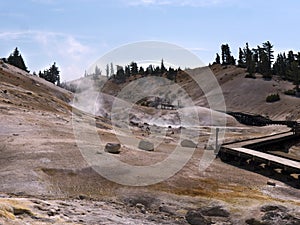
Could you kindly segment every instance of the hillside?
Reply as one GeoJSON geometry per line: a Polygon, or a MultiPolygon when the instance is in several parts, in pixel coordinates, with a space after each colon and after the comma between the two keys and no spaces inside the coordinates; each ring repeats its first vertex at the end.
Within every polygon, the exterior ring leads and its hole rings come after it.
{"type": "Polygon", "coordinates": [[[246,72],[245,70],[234,66],[229,66],[225,69],[220,65],[214,65],[212,69],[216,76],[222,88],[226,103],[227,110],[232,111],[243,112],[253,114],[258,114],[269,117],[276,120],[300,120],[300,98],[286,95],[283,92],[294,88],[294,86],[291,82],[285,81],[274,75],[272,80],[264,80],[260,74],[255,74],[256,78],[257,79],[245,78],[246,72]],[[266,97],[270,94],[275,94],[279,93],[281,100],[274,103],[266,103],[266,97]]]}
{"type": "MultiPolygon", "coordinates": [[[[256,79],[245,78],[247,73],[245,69],[230,65],[226,66],[216,64],[211,66],[211,70],[215,76],[223,92],[227,111],[241,112],[251,114],[258,114],[274,120],[300,120],[300,112],[299,108],[300,99],[295,97],[284,94],[285,91],[295,88],[291,82],[282,80],[277,76],[273,76],[273,80],[265,80],[261,74],[255,74],[256,79]],[[277,102],[271,103],[266,103],[266,97],[271,94],[276,94],[277,92],[280,96],[281,100],[277,102]]],[[[203,73],[207,73],[208,68],[197,68],[191,70],[179,72],[177,76],[177,83],[173,83],[165,79],[163,81],[155,82],[151,84],[147,82],[143,84],[135,83],[131,88],[140,92],[146,90],[156,94],[161,92],[171,98],[171,102],[176,105],[178,100],[186,107],[191,106],[186,103],[187,95],[191,98],[193,104],[202,107],[209,107],[206,97],[199,85],[192,78],[194,75],[196,78],[203,75],[203,73]],[[168,87],[166,92],[162,91],[166,86],[168,87]]],[[[95,86],[100,86],[101,92],[114,96],[119,95],[122,89],[141,77],[140,75],[136,75],[126,80],[126,82],[118,84],[111,79],[106,82],[106,78],[101,78],[100,85],[95,86]]],[[[120,98],[126,98],[126,95],[120,98]]]]}
{"type": "MultiPolygon", "coordinates": [[[[95,108],[90,102],[93,93],[83,89],[80,95],[75,95],[41,79],[19,70],[5,63],[0,63],[0,224],[181,224],[192,224],[190,219],[196,217],[198,211],[205,215],[203,219],[209,224],[244,224],[249,220],[265,220],[272,224],[276,220],[291,222],[299,221],[299,190],[283,182],[224,163],[219,159],[213,159],[205,171],[200,170],[208,161],[207,154],[212,155],[206,146],[213,141],[211,136],[215,131],[209,115],[215,114],[217,118],[226,117],[228,126],[224,139],[228,141],[261,136],[287,130],[284,126],[250,127],[238,124],[236,120],[228,115],[205,108],[205,100],[199,91],[193,90],[193,83],[186,77],[180,77],[180,82],[198,105],[193,108],[187,107],[177,110],[182,114],[186,113],[186,118],[194,110],[199,117],[201,126],[195,128],[192,120],[184,127],[173,126],[178,122],[176,109],[159,111],[150,107],[135,105],[130,112],[131,123],[124,129],[123,124],[112,124],[111,116],[118,116],[122,123],[124,111],[116,111],[114,115],[110,111],[115,100],[128,104],[124,99],[117,97],[117,92],[109,82],[105,83],[113,95],[103,94],[100,104],[96,107],[98,116],[92,116],[95,108]],[[179,146],[182,139],[192,140],[198,144],[191,157],[181,169],[168,178],[158,183],[147,186],[135,186],[124,185],[108,180],[94,170],[95,166],[90,162],[81,146],[85,145],[90,147],[88,153],[92,159],[105,159],[109,157],[138,168],[162,162],[179,146]],[[154,151],[145,151],[138,148],[131,140],[139,141],[148,138],[159,142],[154,151]],[[107,142],[121,143],[120,154],[111,154],[102,150],[107,142]],[[286,217],[267,218],[269,211],[264,210],[268,206],[280,208],[276,212],[286,217]],[[84,108],[89,105],[91,111],[85,112],[75,107],[81,96],[84,108]],[[91,140],[94,133],[103,142],[96,144],[91,140]],[[76,136],[74,129],[77,125],[81,133],[86,139],[76,136]],[[277,186],[269,186],[267,182],[274,182],[277,186]],[[161,120],[169,122],[161,125],[161,120]]],[[[243,71],[233,67],[223,68],[215,67],[216,77],[224,82],[226,104],[230,105],[230,89],[235,79],[250,82],[243,77],[243,71]]],[[[110,168],[107,173],[120,171],[121,177],[127,177],[130,172],[122,167],[110,168]]],[[[178,160],[160,170],[160,174],[184,161],[184,154],[178,160]]],[[[242,103],[242,99],[237,97],[232,100],[242,103]]],[[[90,85],[85,79],[84,83],[88,89],[90,85]]],[[[293,146],[294,152],[300,147],[293,146]]],[[[187,147],[183,153],[190,152],[187,147]]],[[[176,93],[178,89],[171,89],[176,93]]],[[[255,100],[250,103],[257,104],[255,100]]]]}

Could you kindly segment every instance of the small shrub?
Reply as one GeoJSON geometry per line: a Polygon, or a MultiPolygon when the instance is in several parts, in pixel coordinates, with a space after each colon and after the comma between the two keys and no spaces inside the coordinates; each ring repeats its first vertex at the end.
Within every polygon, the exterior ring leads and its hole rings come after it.
{"type": "Polygon", "coordinates": [[[294,96],[296,95],[296,91],[293,89],[289,90],[288,90],[284,92],[284,94],[294,96]]]}
{"type": "Polygon", "coordinates": [[[266,97],[266,102],[272,103],[273,102],[279,101],[280,99],[280,98],[279,94],[271,94],[266,97]]]}

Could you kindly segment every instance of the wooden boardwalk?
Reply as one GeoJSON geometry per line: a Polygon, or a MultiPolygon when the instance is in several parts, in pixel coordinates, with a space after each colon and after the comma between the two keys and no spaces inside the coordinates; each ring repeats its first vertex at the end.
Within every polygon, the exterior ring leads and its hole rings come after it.
{"type": "Polygon", "coordinates": [[[260,137],[253,138],[239,141],[237,141],[229,143],[225,143],[222,145],[230,148],[233,147],[241,147],[246,146],[263,142],[277,142],[278,140],[292,138],[290,137],[294,137],[294,134],[291,132],[282,132],[284,133],[279,133],[277,134],[260,137]]]}
{"type": "MultiPolygon", "coordinates": [[[[263,143],[268,143],[272,144],[272,142],[276,143],[276,142],[284,140],[289,140],[289,139],[298,137],[300,136],[295,135],[291,132],[287,132],[279,134],[257,138],[250,139],[242,141],[235,142],[222,145],[222,146],[219,152],[220,159],[229,159],[227,158],[238,160],[248,160],[250,159],[253,164],[265,164],[268,168],[275,169],[282,169],[282,171],[288,175],[292,173],[300,174],[300,162],[295,161],[291,159],[284,158],[267,153],[254,150],[248,148],[244,146],[246,146],[263,143]]],[[[300,175],[299,178],[300,180],[300,175]]]]}

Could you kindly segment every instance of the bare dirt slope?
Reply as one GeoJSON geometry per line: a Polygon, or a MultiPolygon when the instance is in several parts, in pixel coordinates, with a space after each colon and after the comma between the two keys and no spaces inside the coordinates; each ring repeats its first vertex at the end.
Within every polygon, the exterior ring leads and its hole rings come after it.
{"type": "MultiPolygon", "coordinates": [[[[277,120],[300,120],[300,99],[295,97],[284,94],[284,91],[290,90],[294,88],[294,85],[290,82],[282,80],[277,76],[273,76],[273,80],[267,80],[263,79],[261,74],[255,74],[256,79],[246,78],[245,77],[247,73],[245,69],[234,66],[225,66],[214,64],[210,68],[222,89],[226,105],[228,111],[234,111],[255,114],[259,114],[264,116],[268,116],[272,119],[277,120]],[[279,93],[281,100],[274,103],[267,103],[266,98],[268,95],[279,93]]],[[[209,68],[198,68],[180,72],[177,76],[177,83],[181,88],[185,90],[192,99],[195,105],[209,107],[207,100],[200,85],[195,82],[192,77],[204,76],[205,71],[209,68]]],[[[102,92],[115,96],[125,87],[131,82],[141,77],[142,76],[137,75],[128,79],[125,83],[117,84],[110,80],[102,87],[102,92]]],[[[174,91],[168,95],[174,95],[180,100],[180,92],[174,91]]],[[[176,90],[176,84],[175,86],[169,89],[176,90]]],[[[185,102],[183,98],[181,102],[185,102]]],[[[175,100],[174,104],[178,104],[175,100]]]]}
{"type": "MultiPolygon", "coordinates": [[[[204,147],[210,137],[211,127],[204,125],[201,129],[201,134],[198,138],[198,145],[193,156],[183,169],[170,178],[158,184],[142,187],[124,186],[105,179],[93,170],[83,157],[74,136],[72,118],[76,114],[76,122],[83,124],[87,132],[92,132],[95,128],[89,121],[94,118],[91,115],[72,108],[68,103],[72,98],[72,94],[45,81],[2,63],[0,69],[0,191],[0,220],[1,224],[92,224],[194,224],[192,220],[201,219],[208,224],[245,224],[248,220],[282,224],[298,220],[300,208],[299,190],[279,181],[270,180],[276,183],[275,187],[267,185],[268,177],[226,164],[217,159],[204,171],[199,170],[199,163],[205,151],[204,147]],[[272,205],[267,210],[261,207],[265,205],[272,205]],[[284,219],[279,215],[285,215],[284,219]]],[[[178,129],[165,127],[166,134],[161,145],[151,153],[137,150],[136,146],[122,146],[120,154],[113,157],[129,164],[141,166],[164,160],[178,144],[179,133],[178,129]]],[[[228,129],[225,140],[230,140],[279,132],[285,128],[278,126],[271,126],[263,128],[253,128],[236,125],[228,129]]],[[[102,117],[96,117],[96,128],[98,133],[105,142],[119,142],[109,121],[102,117]]],[[[131,131],[136,138],[142,139],[148,134],[141,127],[131,126],[131,131]]],[[[94,157],[105,157],[107,153],[100,154],[95,153],[94,157]]],[[[119,133],[125,137],[128,133],[119,133]]]]}
{"type": "Polygon", "coordinates": [[[262,75],[256,74],[256,79],[245,78],[246,73],[245,69],[238,68],[234,66],[229,66],[225,67],[220,65],[213,65],[212,69],[216,76],[222,88],[225,97],[226,105],[228,111],[235,111],[268,116],[272,119],[279,120],[300,120],[300,99],[292,96],[285,95],[284,91],[293,89],[294,85],[290,82],[282,80],[275,76],[274,76],[272,80],[266,80],[262,78],[262,75]],[[277,92],[280,96],[281,100],[277,102],[271,103],[266,103],[266,97],[271,94],[276,94],[277,92]]]}

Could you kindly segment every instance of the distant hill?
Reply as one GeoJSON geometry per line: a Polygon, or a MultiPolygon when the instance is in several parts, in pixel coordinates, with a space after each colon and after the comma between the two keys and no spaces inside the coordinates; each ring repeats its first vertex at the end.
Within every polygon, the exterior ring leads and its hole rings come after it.
{"type": "MultiPolygon", "coordinates": [[[[272,80],[265,80],[261,74],[255,74],[255,79],[251,78],[246,78],[247,73],[246,69],[231,65],[225,66],[218,64],[214,64],[210,68],[221,86],[225,100],[227,111],[242,112],[252,114],[259,114],[275,120],[283,120],[287,119],[292,120],[300,120],[300,99],[293,96],[286,95],[284,92],[294,88],[294,86],[291,82],[282,80],[277,76],[273,76],[272,80]],[[278,93],[280,97],[280,101],[272,103],[267,103],[265,98],[269,95],[278,93]]],[[[165,81],[161,83],[150,84],[150,83],[145,84],[144,89],[149,90],[158,89],[162,88],[166,85],[171,85],[167,88],[171,91],[167,96],[174,96],[171,100],[176,106],[178,98],[186,108],[190,105],[185,105],[185,100],[182,96],[178,86],[186,91],[193,101],[194,104],[204,107],[210,107],[203,92],[199,87],[199,85],[187,74],[198,76],[205,70],[209,68],[205,68],[197,68],[186,71],[179,71],[177,75],[177,83],[174,83],[165,81]]],[[[101,91],[109,95],[116,96],[120,93],[121,90],[132,82],[142,77],[141,75],[136,75],[129,78],[123,83],[118,83],[111,79],[107,80],[103,75],[100,80],[96,81],[101,85],[101,91]]],[[[91,82],[86,82],[92,78],[83,78],[80,80],[82,84],[91,82]]],[[[143,89],[136,84],[133,89],[136,90],[143,89]]],[[[79,80],[77,80],[77,85],[79,80]]]]}

